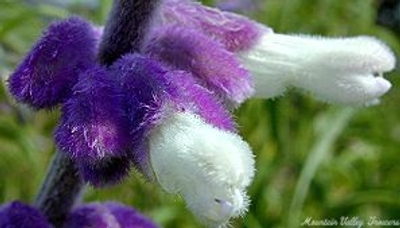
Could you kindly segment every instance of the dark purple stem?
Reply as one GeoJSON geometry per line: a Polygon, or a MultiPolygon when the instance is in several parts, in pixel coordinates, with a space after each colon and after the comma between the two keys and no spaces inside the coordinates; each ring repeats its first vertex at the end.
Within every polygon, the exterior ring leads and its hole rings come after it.
{"type": "MultiPolygon", "coordinates": [[[[142,42],[151,24],[153,16],[156,12],[156,9],[161,0],[114,0],[113,7],[106,25],[104,35],[101,43],[98,57],[98,61],[103,65],[110,65],[121,56],[127,53],[139,51],[142,42]]],[[[80,195],[85,185],[80,177],[76,168],[71,160],[62,152],[57,152],[49,169],[35,202],[35,206],[42,212],[55,227],[62,227],[68,214],[80,195]]]]}
{"type": "Polygon", "coordinates": [[[110,65],[117,59],[124,54],[132,52],[139,52],[141,45],[152,22],[153,16],[156,13],[160,0],[114,0],[114,4],[112,9],[104,31],[105,31],[100,45],[99,56],[99,62],[104,65],[110,65]]]}
{"type": "Polygon", "coordinates": [[[56,227],[62,227],[69,212],[78,197],[84,188],[84,184],[79,175],[72,161],[62,152],[57,151],[50,166],[46,177],[36,198],[34,205],[47,217],[48,221],[56,227]]]}

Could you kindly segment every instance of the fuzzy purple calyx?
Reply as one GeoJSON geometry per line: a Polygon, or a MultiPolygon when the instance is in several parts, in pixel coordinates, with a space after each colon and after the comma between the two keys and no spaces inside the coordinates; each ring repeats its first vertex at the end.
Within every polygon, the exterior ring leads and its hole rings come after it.
{"type": "Polygon", "coordinates": [[[101,186],[113,184],[119,182],[129,171],[130,162],[128,158],[128,152],[130,143],[129,132],[129,121],[124,108],[123,101],[123,95],[118,83],[117,78],[111,76],[105,67],[97,66],[92,67],[80,75],[78,83],[73,88],[73,95],[63,105],[60,123],[57,127],[55,133],[55,139],[58,147],[72,159],[77,165],[83,180],[95,186],[101,186]]]}
{"type": "Polygon", "coordinates": [[[117,78],[124,96],[124,107],[128,116],[128,120],[130,143],[129,158],[135,167],[147,176],[151,176],[150,167],[148,163],[148,152],[146,146],[146,139],[151,129],[160,122],[165,115],[164,110],[165,105],[169,98],[169,83],[164,76],[167,70],[161,66],[158,62],[139,54],[127,54],[119,59],[109,68],[112,75],[117,78]]]}
{"type": "Polygon", "coordinates": [[[228,51],[219,43],[204,35],[196,30],[179,26],[170,26],[163,28],[160,27],[155,30],[144,49],[144,52],[168,65],[174,69],[187,71],[199,78],[201,83],[211,90],[216,92],[222,99],[229,101],[236,105],[241,103],[253,94],[253,82],[249,73],[241,64],[235,54],[228,51]]]}
{"type": "Polygon", "coordinates": [[[98,35],[97,36],[92,25],[79,17],[72,17],[63,21],[54,23],[49,26],[39,41],[34,46],[13,74],[9,77],[9,88],[11,93],[17,101],[27,104],[35,109],[48,108],[52,108],[64,101],[71,95],[71,89],[77,80],[79,72],[83,71],[92,65],[95,58],[98,35]]]}
{"type": "MultiPolygon", "coordinates": [[[[199,81],[189,72],[178,70],[170,70],[158,62],[146,56],[135,54],[131,54],[125,56],[116,62],[112,67],[114,74],[119,76],[120,78],[124,93],[131,124],[131,137],[139,139],[144,139],[151,128],[158,124],[170,114],[167,112],[188,111],[197,114],[216,127],[227,130],[234,131],[235,125],[230,116],[229,112],[224,108],[223,104],[215,93],[201,85],[199,81]]],[[[134,142],[140,144],[138,140],[134,142]]]]}
{"type": "Polygon", "coordinates": [[[229,112],[224,106],[223,102],[210,90],[200,85],[198,80],[188,72],[175,70],[168,72],[165,76],[172,81],[171,85],[175,88],[176,93],[171,96],[173,102],[176,110],[196,114],[203,118],[205,122],[223,130],[234,132],[236,131],[236,125],[229,112]]]}
{"type": "Polygon", "coordinates": [[[111,66],[110,70],[113,75],[118,78],[124,97],[124,102],[127,113],[129,119],[130,133],[132,144],[136,145],[140,144],[152,126],[158,122],[162,117],[162,108],[168,99],[169,89],[168,82],[164,76],[166,74],[167,70],[161,66],[158,62],[139,54],[128,54],[119,59],[111,66]]]}
{"type": "Polygon", "coordinates": [[[46,218],[42,215],[40,211],[30,206],[18,201],[15,201],[0,207],[0,228],[25,228],[27,227],[32,228],[49,228],[51,227],[46,218]]]}
{"type": "Polygon", "coordinates": [[[79,162],[94,163],[99,160],[126,156],[126,150],[128,146],[129,135],[128,120],[123,108],[123,97],[115,77],[111,77],[105,68],[99,66],[95,66],[80,74],[78,83],[73,88],[73,95],[63,104],[61,120],[55,132],[55,137],[57,144],[60,149],[68,154],[71,159],[79,162]]]}
{"type": "Polygon", "coordinates": [[[245,17],[229,12],[224,12],[214,8],[208,7],[196,2],[190,1],[168,0],[164,4],[161,11],[161,19],[164,24],[177,24],[189,28],[195,29],[205,34],[224,45],[226,49],[232,52],[237,52],[249,49],[253,45],[256,43],[261,34],[260,28],[259,24],[245,17]]]}
{"type": "Polygon", "coordinates": [[[65,228],[95,227],[98,228],[157,228],[158,226],[147,217],[141,214],[132,208],[118,203],[112,202],[108,202],[104,203],[93,203],[79,206],[73,210],[68,219],[66,223],[65,228]]]}

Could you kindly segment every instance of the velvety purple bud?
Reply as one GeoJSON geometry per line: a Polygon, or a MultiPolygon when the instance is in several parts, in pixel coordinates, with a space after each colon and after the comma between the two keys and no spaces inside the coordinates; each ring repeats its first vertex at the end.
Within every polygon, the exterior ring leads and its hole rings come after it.
{"type": "Polygon", "coordinates": [[[62,108],[62,114],[60,123],[55,132],[55,137],[58,147],[69,155],[74,161],[94,164],[101,160],[107,160],[111,158],[117,158],[126,156],[129,140],[129,123],[123,105],[123,97],[117,81],[115,77],[111,77],[105,68],[99,66],[95,66],[80,74],[78,83],[73,88],[73,93],[70,99],[65,102],[62,108]]]}
{"type": "Polygon", "coordinates": [[[131,132],[130,130],[131,139],[136,144],[143,140],[146,134],[162,117],[162,108],[168,99],[169,91],[168,92],[170,82],[165,77],[167,70],[161,66],[158,62],[147,57],[137,54],[128,54],[119,59],[111,67],[112,74],[118,77],[121,83],[130,122],[131,132]]]}
{"type": "Polygon", "coordinates": [[[71,88],[76,82],[79,72],[86,70],[94,62],[96,51],[96,42],[93,27],[89,23],[82,19],[77,17],[73,17],[63,21],[51,24],[45,32],[41,39],[35,45],[9,79],[9,87],[12,94],[17,101],[25,103],[36,109],[45,108],[51,108],[68,98],[71,92],[71,88]]]}
{"type": "Polygon", "coordinates": [[[224,107],[221,101],[216,97],[214,93],[199,84],[198,80],[189,73],[184,71],[172,71],[168,73],[167,72],[166,77],[173,81],[173,85],[176,86],[177,95],[173,96],[173,100],[178,110],[183,111],[187,111],[191,113],[196,114],[203,118],[206,122],[212,125],[221,129],[236,132],[236,127],[235,123],[232,119],[230,114],[224,107]]]}
{"type": "Polygon", "coordinates": [[[130,158],[126,156],[121,157],[114,157],[102,159],[94,163],[78,162],[76,163],[80,174],[83,180],[93,186],[97,187],[101,187],[108,186],[119,183],[122,179],[128,175],[130,170],[130,158]]]}
{"type": "Polygon", "coordinates": [[[234,103],[239,104],[251,96],[253,92],[253,84],[252,79],[248,71],[243,68],[236,55],[226,50],[222,45],[208,37],[200,33],[195,30],[177,26],[168,26],[170,27],[157,29],[152,35],[144,49],[144,52],[171,66],[176,69],[188,71],[199,78],[211,91],[216,91],[222,98],[226,98],[234,103]]]}
{"type": "Polygon", "coordinates": [[[82,228],[86,227],[107,228],[155,228],[159,227],[148,218],[129,207],[118,203],[108,202],[103,204],[97,203],[93,203],[80,206],[73,210],[73,211],[68,218],[66,223],[65,228],[82,228]]]}
{"type": "Polygon", "coordinates": [[[145,216],[134,210],[133,208],[125,206],[121,204],[112,202],[108,202],[104,204],[108,209],[115,217],[119,223],[121,227],[122,228],[157,228],[158,226],[148,218],[145,216]]]}
{"type": "Polygon", "coordinates": [[[162,21],[166,24],[176,24],[201,31],[224,45],[230,52],[237,52],[246,50],[256,43],[261,34],[260,27],[257,23],[239,15],[228,12],[223,12],[217,9],[204,6],[197,2],[191,1],[167,0],[162,8],[162,21]]]}
{"type": "Polygon", "coordinates": [[[0,227],[3,228],[50,228],[51,226],[43,215],[36,209],[30,206],[24,204],[18,201],[15,201],[1,207],[0,210],[0,227]]]}
{"type": "Polygon", "coordinates": [[[86,227],[101,228],[121,228],[118,222],[114,216],[106,207],[101,204],[97,203],[93,203],[91,204],[83,205],[76,208],[70,213],[64,226],[64,228],[82,228],[86,227]]]}

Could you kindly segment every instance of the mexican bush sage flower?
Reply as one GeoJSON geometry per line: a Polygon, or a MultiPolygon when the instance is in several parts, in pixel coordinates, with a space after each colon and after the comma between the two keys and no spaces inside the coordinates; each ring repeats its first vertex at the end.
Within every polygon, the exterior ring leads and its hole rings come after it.
{"type": "Polygon", "coordinates": [[[245,191],[254,176],[254,161],[250,148],[235,132],[226,113],[219,108],[213,109],[213,100],[209,99],[207,91],[200,85],[195,83],[195,78],[189,74],[173,71],[168,71],[150,58],[138,55],[126,55],[111,66],[115,74],[122,77],[121,82],[128,99],[128,108],[131,112],[132,137],[136,140],[132,145],[139,154],[134,154],[134,163],[139,165],[143,171],[149,178],[157,181],[167,191],[171,193],[178,193],[183,196],[189,208],[201,222],[210,226],[217,226],[227,224],[230,218],[242,215],[246,210],[249,201],[245,191]],[[214,114],[201,114],[204,109],[214,114]]]}
{"type": "Polygon", "coordinates": [[[377,103],[379,98],[391,88],[391,83],[382,77],[383,73],[390,71],[395,68],[395,57],[386,45],[374,38],[363,36],[351,38],[326,38],[314,36],[296,35],[284,35],[269,33],[262,36],[257,44],[247,51],[239,54],[247,69],[254,73],[256,96],[268,98],[282,94],[289,87],[297,87],[310,92],[320,99],[332,103],[352,105],[367,105],[377,103]]]}
{"type": "Polygon", "coordinates": [[[181,71],[170,71],[160,63],[148,57],[137,54],[128,54],[115,62],[111,67],[111,72],[119,78],[122,86],[122,90],[125,95],[125,106],[128,111],[132,152],[131,157],[133,162],[139,169],[148,174],[152,172],[149,169],[148,150],[146,150],[147,139],[152,129],[164,121],[168,116],[178,112],[190,112],[200,116],[208,123],[225,130],[235,132],[235,125],[229,113],[225,110],[220,102],[213,96],[211,92],[197,83],[195,78],[190,73],[181,71]]]}
{"type": "MultiPolygon", "coordinates": [[[[390,71],[395,67],[395,57],[387,46],[375,38],[362,36],[349,38],[325,38],[316,36],[296,35],[285,35],[273,33],[272,29],[241,16],[228,12],[222,12],[194,2],[185,2],[185,4],[177,4],[175,0],[169,0],[163,5],[162,16],[162,22],[166,25],[173,25],[195,30],[222,44],[226,50],[236,54],[245,69],[249,71],[253,77],[255,88],[255,96],[263,98],[269,98],[281,95],[289,87],[297,87],[310,92],[319,98],[328,102],[350,105],[360,105],[377,103],[380,97],[390,89],[391,83],[381,77],[383,73],[390,71]]],[[[170,58],[184,58],[187,52],[181,52],[179,57],[172,57],[165,53],[167,49],[164,44],[164,49],[153,50],[150,52],[159,53],[165,52],[157,55],[168,64],[172,64],[170,58]]],[[[188,43],[193,42],[185,40],[187,34],[171,34],[170,36],[188,43]]],[[[208,72],[208,68],[204,67],[197,71],[208,72]]],[[[191,54],[189,58],[193,60],[195,55],[191,54]]],[[[192,50],[192,52],[200,53],[197,49],[192,50]]],[[[198,40],[207,41],[199,36],[198,40]]],[[[233,100],[240,103],[239,99],[233,100]]],[[[156,44],[148,44],[154,47],[156,44]]],[[[216,63],[219,59],[213,59],[216,63]]]]}
{"type": "Polygon", "coordinates": [[[3,228],[49,228],[51,227],[45,217],[36,209],[30,206],[18,201],[14,201],[7,204],[0,206],[0,227],[3,228]]]}
{"type": "Polygon", "coordinates": [[[63,226],[66,228],[82,228],[86,227],[105,228],[157,228],[158,226],[148,218],[138,212],[132,208],[118,203],[112,202],[106,202],[104,203],[92,203],[88,204],[80,205],[74,209],[68,217],[65,225],[63,226]]]}

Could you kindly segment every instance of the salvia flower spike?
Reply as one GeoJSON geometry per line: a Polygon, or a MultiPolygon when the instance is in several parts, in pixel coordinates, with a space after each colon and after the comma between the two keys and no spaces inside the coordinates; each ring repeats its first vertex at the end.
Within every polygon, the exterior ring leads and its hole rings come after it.
{"type": "MultiPolygon", "coordinates": [[[[390,88],[391,84],[380,75],[395,68],[395,57],[387,46],[378,40],[370,37],[328,38],[300,35],[288,35],[276,34],[269,28],[245,17],[211,8],[192,1],[165,0],[158,9],[158,0],[141,9],[129,19],[136,9],[131,7],[118,18],[119,12],[129,1],[118,1],[111,14],[119,20],[111,19],[104,32],[82,19],[74,17],[51,25],[9,80],[9,87],[16,100],[27,104],[36,109],[53,107],[62,103],[62,117],[55,134],[57,144],[74,162],[84,180],[95,186],[102,186],[118,182],[127,174],[132,164],[149,178],[158,182],[165,191],[182,195],[188,207],[202,223],[212,227],[227,226],[231,218],[243,215],[249,203],[246,191],[254,176],[254,159],[250,147],[237,133],[236,126],[229,111],[252,96],[269,98],[281,95],[290,87],[303,89],[328,102],[353,105],[375,104],[390,88]],[[152,11],[158,13],[153,19],[152,11]]],[[[127,226],[116,211],[123,211],[119,206],[94,204],[78,209],[71,221],[101,227],[111,224],[120,227],[127,226]],[[81,216],[83,212],[88,212],[89,217],[81,216]]]]}

